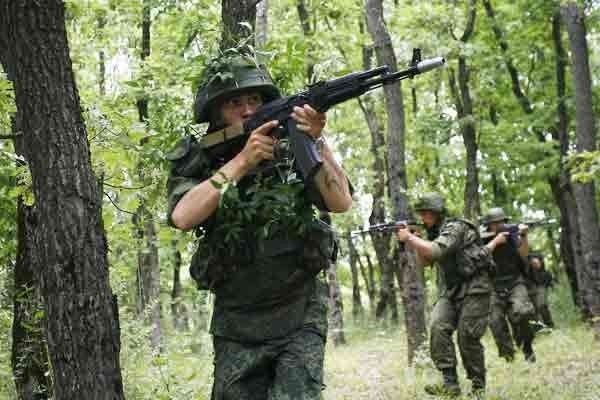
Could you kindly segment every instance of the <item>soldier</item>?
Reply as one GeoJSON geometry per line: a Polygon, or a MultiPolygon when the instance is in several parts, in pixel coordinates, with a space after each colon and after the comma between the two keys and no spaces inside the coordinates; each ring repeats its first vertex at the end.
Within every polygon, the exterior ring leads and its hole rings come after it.
{"type": "Polygon", "coordinates": [[[537,252],[529,252],[528,259],[530,268],[527,283],[530,298],[535,307],[538,320],[542,322],[545,327],[554,328],[554,324],[547,300],[547,288],[551,287],[553,283],[553,279],[552,274],[545,269],[545,264],[543,256],[537,252]]]}
{"type": "Polygon", "coordinates": [[[420,264],[438,263],[438,299],[432,313],[430,344],[431,357],[443,376],[443,384],[427,385],[424,390],[431,395],[458,397],[461,392],[456,369],[457,361],[452,336],[453,332],[457,331],[458,346],[467,376],[472,382],[472,392],[479,397],[485,393],[486,374],[484,352],[481,339],[487,327],[491,286],[488,271],[491,262],[491,251],[506,239],[500,235],[485,246],[481,246],[478,229],[466,220],[448,218],[444,199],[437,193],[429,193],[423,195],[416,203],[415,209],[419,214],[427,231],[428,241],[413,234],[407,229],[398,229],[397,238],[415,250],[420,264]]]}
{"type": "Polygon", "coordinates": [[[532,346],[534,334],[530,321],[534,319],[535,309],[529,298],[526,283],[527,268],[526,259],[528,251],[527,225],[511,226],[512,234],[507,227],[508,218],[501,207],[491,208],[484,217],[483,222],[487,230],[492,237],[505,236],[508,240],[494,250],[493,256],[496,267],[493,276],[493,289],[491,301],[490,327],[499,352],[499,356],[510,362],[514,360],[515,351],[511,334],[507,320],[508,319],[513,329],[513,334],[518,345],[521,346],[526,360],[531,362],[535,362],[535,354],[532,346]]]}
{"type": "Polygon", "coordinates": [[[324,211],[345,212],[352,204],[350,183],[323,137],[326,115],[317,112],[309,106],[296,107],[292,115],[299,128],[317,142],[312,150],[319,153],[323,162],[311,180],[301,180],[290,154],[282,147],[276,151],[282,154],[275,157],[276,141],[269,135],[279,121],[270,121],[259,127],[247,137],[242,135],[226,141],[263,103],[281,97],[265,67],[246,56],[224,57],[215,60],[205,72],[195,103],[195,121],[209,123],[208,132],[199,142],[194,137],[186,137],[168,156],[172,164],[168,185],[169,224],[183,230],[194,229],[199,237],[197,250],[192,259],[190,273],[201,289],[209,289],[216,295],[210,330],[213,337],[215,367],[212,400],[279,399],[321,399],[324,351],[327,329],[327,288],[318,273],[334,258],[334,237],[328,226],[318,220],[313,205],[324,211]]]}

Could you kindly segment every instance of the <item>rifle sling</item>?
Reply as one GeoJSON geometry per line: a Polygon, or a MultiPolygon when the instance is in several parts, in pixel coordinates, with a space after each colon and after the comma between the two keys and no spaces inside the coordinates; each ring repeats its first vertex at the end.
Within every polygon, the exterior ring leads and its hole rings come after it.
{"type": "Polygon", "coordinates": [[[201,143],[204,148],[209,148],[245,134],[243,127],[237,126],[229,126],[223,129],[204,135],[201,139],[201,143]]]}

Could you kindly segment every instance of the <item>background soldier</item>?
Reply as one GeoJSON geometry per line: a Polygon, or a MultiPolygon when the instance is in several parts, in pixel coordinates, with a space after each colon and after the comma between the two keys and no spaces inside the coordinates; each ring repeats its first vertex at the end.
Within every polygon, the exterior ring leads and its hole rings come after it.
{"type": "Polygon", "coordinates": [[[511,362],[515,353],[512,336],[507,321],[507,317],[511,324],[516,343],[522,346],[526,361],[535,361],[535,354],[532,347],[534,332],[529,320],[534,320],[535,310],[529,298],[525,277],[527,270],[526,256],[528,252],[527,225],[521,225],[510,234],[505,228],[508,221],[503,208],[491,208],[484,217],[483,222],[489,232],[497,238],[503,236],[508,240],[493,251],[493,256],[496,267],[493,276],[493,289],[491,302],[490,325],[500,356],[511,362]]]}
{"type": "Polygon", "coordinates": [[[537,252],[530,252],[528,256],[530,270],[529,271],[527,282],[530,298],[535,307],[538,319],[540,321],[548,328],[554,328],[554,324],[547,300],[547,289],[553,285],[553,275],[545,269],[545,264],[543,256],[537,252]]]}
{"type": "Polygon", "coordinates": [[[505,239],[502,235],[494,239],[485,247],[480,246],[478,230],[474,225],[464,220],[448,218],[444,200],[438,193],[428,193],[419,198],[415,206],[426,228],[429,241],[412,234],[407,228],[398,230],[397,237],[416,251],[419,262],[423,264],[438,263],[438,284],[439,296],[432,314],[430,345],[431,356],[436,366],[443,373],[443,383],[438,385],[428,385],[424,388],[428,394],[457,397],[461,393],[456,370],[457,361],[452,336],[453,332],[457,330],[458,346],[468,378],[472,381],[472,391],[479,396],[485,392],[486,373],[483,347],[480,340],[487,326],[491,285],[488,274],[488,268],[491,262],[490,252],[505,239]]]}
{"type": "MultiPolygon", "coordinates": [[[[218,143],[229,131],[219,133],[222,128],[239,128],[265,102],[279,97],[279,92],[265,69],[251,58],[237,56],[213,61],[206,71],[196,98],[195,111],[196,122],[209,122],[208,134],[198,143],[194,137],[186,137],[168,157],[173,163],[168,183],[169,217],[171,225],[183,230],[194,229],[200,238],[189,271],[201,289],[210,289],[216,295],[210,331],[213,336],[215,365],[212,399],[321,399],[323,363],[327,326],[327,288],[318,275],[334,256],[334,237],[328,227],[316,218],[313,204],[326,211],[341,212],[348,210],[352,202],[349,182],[325,142],[319,151],[323,162],[311,181],[303,182],[284,147],[280,148],[281,157],[274,157],[275,140],[268,134],[278,125],[278,121],[269,121],[249,134],[218,143]]],[[[326,116],[307,106],[294,109],[292,116],[300,129],[315,140],[321,139],[326,116]]]]}

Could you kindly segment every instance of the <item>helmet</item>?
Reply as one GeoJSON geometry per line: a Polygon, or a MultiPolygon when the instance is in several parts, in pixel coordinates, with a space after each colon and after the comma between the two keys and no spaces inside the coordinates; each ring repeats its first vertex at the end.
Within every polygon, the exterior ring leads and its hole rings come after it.
{"type": "Polygon", "coordinates": [[[488,225],[495,222],[505,222],[509,219],[506,215],[504,211],[501,207],[494,207],[496,208],[491,208],[483,218],[483,223],[484,225],[488,225]]]}
{"type": "Polygon", "coordinates": [[[235,56],[214,60],[210,66],[205,69],[203,76],[202,83],[198,90],[195,100],[194,113],[194,117],[197,123],[210,122],[210,115],[209,110],[211,106],[215,105],[217,101],[240,92],[253,89],[261,93],[263,97],[263,101],[267,102],[280,97],[280,93],[278,89],[274,84],[269,74],[264,66],[258,64],[248,57],[240,56],[235,56]]]}
{"type": "Polygon", "coordinates": [[[426,193],[420,196],[417,200],[414,207],[417,212],[424,211],[431,211],[435,212],[439,214],[445,214],[446,212],[445,201],[443,197],[437,193],[433,192],[429,192],[431,193],[426,193]]]}

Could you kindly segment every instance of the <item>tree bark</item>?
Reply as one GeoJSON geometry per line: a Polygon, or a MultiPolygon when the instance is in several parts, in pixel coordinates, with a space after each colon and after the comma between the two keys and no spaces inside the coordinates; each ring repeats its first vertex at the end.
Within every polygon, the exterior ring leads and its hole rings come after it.
{"type": "Polygon", "coordinates": [[[312,43],[313,43],[312,38],[314,34],[314,30],[311,26],[310,21],[310,16],[304,0],[297,0],[297,9],[301,25],[305,39],[308,44],[307,55],[307,83],[311,83],[314,73],[314,58],[313,54],[314,52],[312,43]]]}
{"type": "MultiPolygon", "coordinates": [[[[401,87],[400,82],[384,86],[384,91],[388,124],[387,131],[388,177],[388,189],[392,206],[394,219],[399,220],[409,217],[409,202],[407,194],[407,178],[405,160],[405,115],[401,87]]],[[[416,257],[413,251],[404,251],[396,253],[400,256],[393,259],[385,273],[399,271],[403,276],[402,294],[407,332],[408,348],[408,361],[411,365],[416,350],[425,340],[426,329],[425,324],[425,304],[424,281],[416,263],[416,257]]],[[[379,65],[387,65],[391,67],[392,72],[396,71],[397,62],[390,36],[385,25],[382,0],[367,0],[365,4],[365,10],[367,18],[367,27],[374,43],[375,54],[379,65]]]]}
{"type": "MultiPolygon", "coordinates": [[[[575,92],[577,152],[596,151],[596,131],[592,88],[585,23],[583,10],[573,1],[566,5],[561,7],[561,13],[566,24],[568,30],[573,66],[572,70],[575,92]]],[[[587,183],[574,183],[574,192],[577,205],[579,226],[581,235],[581,245],[584,263],[581,269],[582,277],[580,282],[585,283],[583,296],[586,315],[595,328],[596,340],[600,340],[600,231],[598,223],[598,211],[596,207],[596,195],[594,181],[587,183]]]]}
{"type": "MultiPolygon", "coordinates": [[[[138,233],[138,244],[137,289],[137,310],[139,317],[150,323],[152,327],[150,340],[153,349],[159,349],[161,338],[161,325],[160,316],[161,312],[160,293],[160,267],[158,254],[156,229],[151,215],[146,204],[146,199],[141,197],[139,206],[133,219],[138,233]]],[[[142,65],[150,54],[151,48],[151,0],[144,0],[142,12],[142,38],[141,59],[142,65]]],[[[144,95],[137,100],[138,115],[141,123],[147,124],[149,116],[148,98],[144,95]]],[[[141,182],[145,181],[143,161],[139,159],[138,164],[139,177],[141,182]]],[[[145,137],[140,141],[140,146],[147,145],[149,138],[145,137]]]]}
{"type": "Polygon", "coordinates": [[[174,267],[173,280],[173,285],[171,295],[171,310],[173,321],[174,330],[181,332],[189,330],[189,321],[187,308],[183,301],[182,292],[182,288],[180,276],[180,272],[182,263],[182,257],[180,252],[177,247],[177,240],[172,241],[174,267]]]}
{"type": "Polygon", "coordinates": [[[34,259],[41,260],[37,274],[44,303],[47,338],[54,383],[54,400],[87,399],[124,399],[119,360],[120,345],[117,302],[109,287],[106,240],[101,215],[102,193],[92,172],[87,136],[71,64],[65,27],[64,3],[56,0],[37,1],[12,0],[0,3],[0,35],[7,44],[0,47],[0,58],[13,80],[17,107],[16,122],[23,134],[25,156],[30,168],[38,218],[34,238],[34,259]]]}
{"type": "MultiPolygon", "coordinates": [[[[458,89],[457,91],[453,70],[449,69],[451,91],[452,91],[456,107],[464,144],[466,151],[466,170],[467,174],[464,192],[464,215],[466,219],[474,221],[480,213],[479,185],[477,159],[478,147],[469,82],[470,74],[467,63],[467,59],[462,50],[458,57],[458,89]]],[[[463,49],[470,39],[474,30],[476,15],[476,0],[470,0],[469,5],[469,14],[465,29],[459,40],[461,44],[459,48],[463,49]]]]}
{"type": "Polygon", "coordinates": [[[222,0],[222,32],[221,51],[237,46],[254,32],[256,20],[256,8],[257,0],[222,0]],[[251,28],[244,27],[244,24],[249,24],[251,28]]]}

